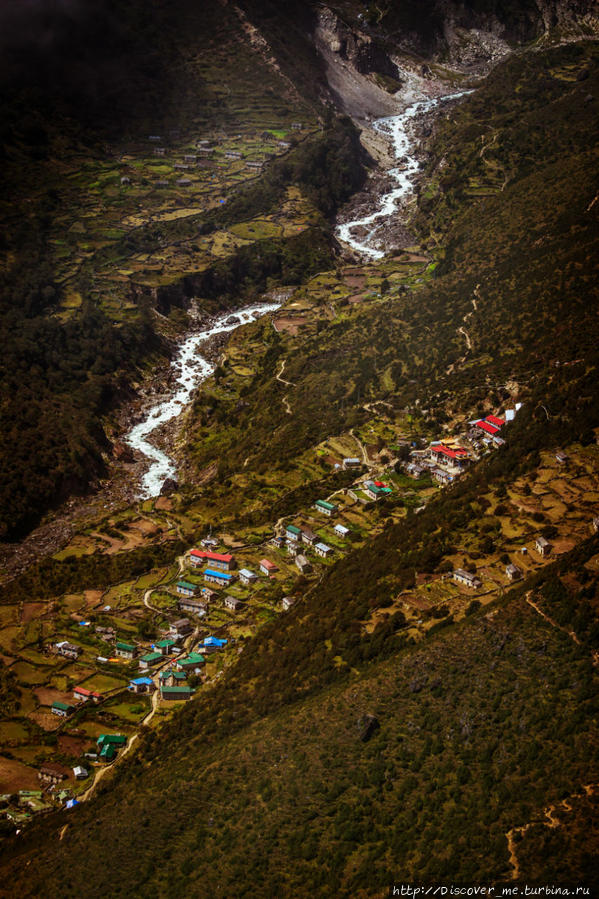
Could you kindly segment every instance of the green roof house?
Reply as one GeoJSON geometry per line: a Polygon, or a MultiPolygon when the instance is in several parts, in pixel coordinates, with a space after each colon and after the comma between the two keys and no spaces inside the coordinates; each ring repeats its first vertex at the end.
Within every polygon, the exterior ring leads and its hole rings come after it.
{"type": "Polygon", "coordinates": [[[141,657],[139,661],[139,668],[143,670],[147,670],[157,664],[161,661],[163,656],[161,652],[151,652],[141,657]]]}
{"type": "Polygon", "coordinates": [[[176,664],[178,669],[185,671],[193,671],[200,668],[206,662],[203,656],[192,651],[187,657],[177,660],[176,664]]]}
{"type": "Polygon", "coordinates": [[[132,644],[124,643],[126,642],[117,641],[115,651],[117,656],[129,659],[133,659],[136,653],[136,646],[132,644]]]}
{"type": "Polygon", "coordinates": [[[106,763],[110,762],[115,759],[116,753],[116,749],[112,744],[108,743],[102,747],[99,756],[99,760],[106,763]]]}
{"type": "Polygon", "coordinates": [[[122,746],[126,745],[127,741],[126,735],[118,734],[102,734],[97,738],[97,743],[98,747],[102,747],[109,744],[117,746],[122,746]]]}
{"type": "Polygon", "coordinates": [[[75,710],[74,706],[58,701],[54,701],[51,709],[52,713],[61,717],[68,717],[75,710]]]}
{"type": "Polygon", "coordinates": [[[314,505],[317,510],[321,512],[330,517],[337,512],[337,506],[327,501],[323,500],[317,500],[314,505]]]}
{"type": "Polygon", "coordinates": [[[163,685],[161,688],[161,698],[168,701],[187,700],[191,699],[192,692],[190,687],[186,685],[174,685],[176,686],[163,685]]]}
{"type": "Polygon", "coordinates": [[[176,645],[176,641],[170,638],[165,638],[155,644],[155,650],[159,652],[161,656],[169,655],[171,648],[176,645]]]}

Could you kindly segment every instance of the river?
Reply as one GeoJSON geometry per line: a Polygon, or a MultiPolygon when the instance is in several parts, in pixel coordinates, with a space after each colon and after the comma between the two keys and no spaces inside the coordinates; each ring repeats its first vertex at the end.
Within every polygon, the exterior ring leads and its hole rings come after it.
{"type": "Polygon", "coordinates": [[[215,370],[215,365],[197,352],[198,347],[206,340],[216,335],[232,331],[244,324],[254,321],[263,315],[279,308],[280,303],[252,305],[238,310],[224,312],[205,330],[195,331],[184,339],[171,365],[171,369],[178,372],[175,390],[171,396],[150,408],[143,420],[133,427],[124,438],[125,442],[148,458],[151,465],[140,481],[140,498],[145,499],[159,495],[162,486],[166,478],[175,478],[177,469],[174,460],[147,439],[156,429],[180,415],[190,401],[194,390],[215,370]],[[235,322],[229,321],[233,317],[235,322]]]}
{"type": "Polygon", "coordinates": [[[377,209],[364,217],[339,225],[336,230],[337,238],[356,251],[372,259],[382,259],[386,253],[377,246],[379,239],[377,233],[386,220],[396,213],[399,201],[406,197],[413,189],[413,179],[419,168],[420,164],[415,154],[417,145],[410,133],[410,126],[416,116],[428,112],[444,100],[458,99],[471,91],[464,91],[435,98],[428,98],[412,103],[399,115],[377,119],[373,124],[375,129],[390,139],[396,160],[403,160],[401,167],[397,166],[390,169],[387,174],[393,179],[394,183],[390,190],[381,197],[377,209]],[[358,237],[352,233],[358,228],[367,230],[358,237]]]}

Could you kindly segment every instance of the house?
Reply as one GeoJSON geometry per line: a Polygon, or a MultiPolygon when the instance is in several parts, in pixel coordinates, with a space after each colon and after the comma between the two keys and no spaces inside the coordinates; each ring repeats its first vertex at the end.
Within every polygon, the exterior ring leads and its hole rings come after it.
{"type": "Polygon", "coordinates": [[[190,597],[194,596],[197,590],[197,586],[185,580],[177,581],[176,588],[176,592],[180,595],[190,597]]]}
{"type": "Polygon", "coordinates": [[[166,148],[164,147],[154,147],[153,150],[153,155],[156,156],[164,157],[166,153],[166,148]]]}
{"type": "Polygon", "coordinates": [[[152,652],[142,656],[139,660],[139,666],[140,670],[147,670],[159,663],[162,659],[162,654],[159,652],[152,652]]]}
{"type": "Polygon", "coordinates": [[[88,778],[88,773],[87,769],[86,769],[81,766],[75,766],[73,769],[73,773],[76,779],[81,780],[88,778]]]}
{"type": "Polygon", "coordinates": [[[551,552],[552,546],[543,536],[538,536],[535,541],[535,547],[538,553],[542,556],[548,555],[551,552]]]}
{"type": "Polygon", "coordinates": [[[186,187],[190,186],[192,182],[191,181],[188,177],[183,177],[176,180],[176,182],[177,186],[182,187],[186,187]]]}
{"type": "Polygon", "coordinates": [[[429,457],[435,466],[445,467],[453,471],[462,471],[469,461],[467,451],[460,447],[453,449],[441,443],[430,446],[429,452],[429,457]]]}
{"type": "Polygon", "coordinates": [[[357,468],[361,467],[362,463],[360,459],[356,457],[348,457],[343,459],[343,469],[350,469],[357,468]]]}
{"type": "MultiPolygon", "coordinates": [[[[206,612],[206,601],[204,601],[190,597],[183,598],[178,601],[178,606],[179,610],[191,613],[202,617],[206,612]]],[[[213,596],[213,591],[209,591],[213,596]]]]}
{"type": "Polygon", "coordinates": [[[449,472],[443,469],[437,468],[433,468],[431,471],[431,475],[432,479],[438,483],[443,486],[447,485],[451,483],[455,480],[456,475],[449,472]]]}
{"type": "Polygon", "coordinates": [[[318,537],[310,528],[306,527],[302,527],[302,541],[305,545],[312,546],[318,541],[318,537]]]}
{"type": "Polygon", "coordinates": [[[556,452],[555,457],[555,458],[559,465],[564,465],[568,462],[568,458],[567,454],[562,451],[556,452]]]}
{"type": "Polygon", "coordinates": [[[319,541],[314,547],[316,554],[323,558],[326,558],[333,554],[333,549],[327,545],[319,541]]]}
{"type": "Polygon", "coordinates": [[[64,657],[73,659],[77,659],[82,652],[82,648],[67,641],[63,641],[55,644],[55,650],[64,657]]]}
{"type": "Polygon", "coordinates": [[[594,517],[592,521],[592,526],[594,533],[599,533],[599,515],[598,517],[594,517]]]}
{"type": "Polygon", "coordinates": [[[492,436],[498,433],[499,428],[485,420],[480,420],[475,422],[475,426],[486,433],[492,436]]]}
{"type": "Polygon", "coordinates": [[[184,684],[186,681],[186,674],[182,671],[172,669],[168,669],[159,673],[159,681],[161,685],[168,685],[172,686],[184,684]]]}
{"type": "Polygon", "coordinates": [[[363,486],[364,491],[368,497],[376,501],[392,493],[392,489],[382,482],[378,481],[366,480],[363,486]]]}
{"type": "Polygon", "coordinates": [[[184,157],[184,162],[188,164],[196,164],[197,162],[197,155],[195,154],[185,154],[184,157]]]}
{"type": "Polygon", "coordinates": [[[188,618],[181,618],[171,624],[169,628],[169,634],[172,639],[177,640],[186,636],[192,632],[193,628],[188,618]]]}
{"type": "Polygon", "coordinates": [[[406,472],[408,476],[414,479],[418,479],[422,477],[424,473],[425,469],[419,465],[415,463],[408,463],[406,467],[406,472]]]}
{"type": "Polygon", "coordinates": [[[160,689],[160,695],[162,700],[169,701],[175,701],[188,700],[191,698],[192,694],[191,688],[187,685],[162,685],[160,689]]]}
{"type": "Polygon", "coordinates": [[[246,162],[246,167],[251,169],[252,170],[257,171],[261,171],[262,167],[262,163],[258,161],[250,161],[246,162]]]}
{"type": "Polygon", "coordinates": [[[277,548],[281,549],[284,545],[285,541],[284,537],[280,536],[276,536],[271,539],[270,543],[277,548]]]}
{"type": "Polygon", "coordinates": [[[258,576],[253,572],[249,570],[244,568],[239,570],[239,578],[242,584],[246,586],[250,585],[258,579],[258,576]]]}
{"type": "Polygon", "coordinates": [[[260,569],[262,573],[268,577],[272,577],[279,570],[277,566],[272,562],[266,559],[262,559],[259,564],[260,569]]]}
{"type": "Polygon", "coordinates": [[[131,660],[135,657],[137,649],[135,645],[126,643],[117,640],[115,648],[115,654],[119,657],[125,658],[131,660]]]}
{"type": "Polygon", "coordinates": [[[237,611],[243,608],[244,604],[241,600],[231,595],[226,595],[224,602],[225,607],[233,611],[237,611]]]}
{"type": "Polygon", "coordinates": [[[105,764],[112,762],[116,758],[117,750],[113,744],[107,743],[101,749],[98,756],[97,755],[98,762],[105,764]]]}
{"type": "MultiPolygon", "coordinates": [[[[169,655],[172,649],[176,644],[176,640],[170,638],[166,638],[156,643],[154,649],[158,652],[163,656],[169,655]]],[[[189,619],[181,619],[181,621],[187,620],[189,619]]]]}
{"type": "Polygon", "coordinates": [[[292,123],[291,124],[291,129],[296,131],[301,130],[303,126],[301,122],[294,122],[292,123]]]}
{"type": "Polygon", "coordinates": [[[173,168],[177,171],[188,171],[190,168],[190,166],[186,164],[182,163],[175,163],[173,168]]]}
{"type": "Polygon", "coordinates": [[[235,159],[241,159],[242,155],[241,152],[235,151],[227,151],[225,154],[226,158],[235,159]]]}
{"type": "Polygon", "coordinates": [[[211,653],[223,648],[228,643],[227,639],[214,637],[215,636],[207,636],[199,648],[205,653],[211,653]]]}
{"type": "Polygon", "coordinates": [[[522,576],[522,570],[515,565],[511,563],[506,566],[505,571],[507,576],[510,581],[519,580],[522,576]]]}
{"type": "Polygon", "coordinates": [[[206,586],[202,586],[200,589],[200,594],[203,600],[207,602],[213,601],[218,595],[216,591],[214,591],[206,586]]]}
{"type": "Polygon", "coordinates": [[[286,537],[287,541],[295,542],[299,542],[302,536],[302,532],[300,528],[292,524],[286,526],[286,537]]]}
{"type": "Polygon", "coordinates": [[[169,187],[169,182],[165,180],[159,180],[154,183],[154,187],[158,189],[165,189],[169,187]]]}
{"type": "Polygon", "coordinates": [[[102,697],[101,693],[87,689],[87,688],[80,686],[74,688],[73,693],[74,698],[81,702],[92,701],[95,703],[101,702],[102,697]]]}
{"type": "Polygon", "coordinates": [[[131,181],[130,177],[126,176],[121,176],[120,181],[121,185],[130,185],[131,181]]]}
{"type": "Polygon", "coordinates": [[[204,579],[210,583],[213,583],[221,587],[228,587],[235,579],[234,575],[228,572],[213,570],[215,569],[206,569],[204,572],[204,579]]]}
{"type": "Polygon", "coordinates": [[[459,568],[454,570],[453,575],[453,580],[473,589],[477,589],[482,586],[482,583],[476,575],[459,568]]]}
{"type": "Polygon", "coordinates": [[[314,504],[314,506],[317,510],[330,517],[337,512],[337,507],[336,505],[324,500],[317,500],[314,504]]]}
{"type": "Polygon", "coordinates": [[[505,419],[494,415],[487,415],[485,420],[492,425],[500,429],[505,423],[505,419]]]}
{"type": "Polygon", "coordinates": [[[150,135],[148,138],[148,140],[154,142],[158,142],[162,140],[161,136],[155,135],[150,135]]]}
{"type": "Polygon", "coordinates": [[[294,541],[288,541],[286,547],[287,553],[294,557],[298,554],[299,550],[299,545],[294,541]]]}
{"type": "Polygon", "coordinates": [[[75,707],[69,704],[58,701],[54,701],[51,708],[51,712],[56,715],[62,717],[67,717],[75,711],[75,707]]]}
{"type": "Polygon", "coordinates": [[[38,772],[38,779],[43,782],[46,783],[56,784],[66,779],[68,775],[66,769],[62,766],[56,763],[48,762],[41,766],[38,772]]]}
{"type": "Polygon", "coordinates": [[[282,149],[288,149],[291,147],[291,143],[287,141],[282,140],[278,140],[280,141],[277,141],[277,145],[282,149]]]}
{"type": "Polygon", "coordinates": [[[120,734],[101,734],[97,739],[97,745],[98,749],[102,749],[105,745],[111,745],[118,749],[127,745],[127,736],[120,734]]]}
{"type": "Polygon", "coordinates": [[[298,569],[302,574],[306,574],[312,571],[312,566],[308,560],[304,554],[298,554],[295,559],[295,564],[298,569]]]}
{"type": "Polygon", "coordinates": [[[215,151],[214,148],[210,148],[205,146],[199,146],[198,144],[198,154],[202,156],[208,156],[213,155],[215,151]]]}
{"type": "Polygon", "coordinates": [[[284,596],[281,602],[282,606],[285,611],[289,610],[295,603],[295,598],[291,596],[284,596]]]}
{"type": "Polygon", "coordinates": [[[137,694],[152,693],[155,688],[154,684],[151,678],[147,677],[141,677],[132,680],[128,687],[129,691],[137,694]]]}
{"type": "Polygon", "coordinates": [[[201,545],[206,549],[215,549],[219,545],[219,541],[213,537],[209,536],[201,540],[201,545]]]}
{"type": "Polygon", "coordinates": [[[232,555],[228,554],[217,553],[213,551],[192,549],[189,554],[189,562],[194,567],[200,567],[204,564],[208,564],[212,567],[220,570],[229,571],[235,568],[235,561],[232,555]]]}
{"type": "Polygon", "coordinates": [[[201,670],[201,666],[205,665],[205,660],[204,656],[194,652],[190,652],[186,657],[177,660],[176,666],[179,671],[183,671],[187,673],[199,673],[201,670]]]}
{"type": "Polygon", "coordinates": [[[340,524],[336,524],[333,529],[336,535],[343,539],[347,537],[350,532],[349,528],[346,527],[340,524]]]}

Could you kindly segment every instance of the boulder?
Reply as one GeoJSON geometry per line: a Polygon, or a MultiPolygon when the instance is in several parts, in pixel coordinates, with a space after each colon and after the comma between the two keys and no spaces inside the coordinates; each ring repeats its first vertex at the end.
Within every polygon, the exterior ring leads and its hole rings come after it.
{"type": "Polygon", "coordinates": [[[161,487],[160,496],[169,496],[178,490],[178,483],[175,479],[171,478],[166,478],[161,487]]]}

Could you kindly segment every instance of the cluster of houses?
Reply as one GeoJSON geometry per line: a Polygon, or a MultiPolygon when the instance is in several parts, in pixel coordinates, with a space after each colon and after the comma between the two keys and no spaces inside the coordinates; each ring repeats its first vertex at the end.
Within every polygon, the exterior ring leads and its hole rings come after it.
{"type": "MultiPolygon", "coordinates": [[[[184,173],[194,168],[203,161],[211,159],[216,153],[213,140],[207,139],[202,139],[197,141],[193,152],[185,152],[182,157],[173,163],[173,167],[176,173],[184,173]]],[[[152,156],[165,159],[169,152],[161,135],[153,134],[148,136],[148,140],[152,145],[152,156]]],[[[245,167],[254,172],[260,172],[267,161],[272,157],[272,153],[264,153],[262,158],[245,160],[245,167]]],[[[224,152],[224,158],[235,161],[243,161],[245,154],[239,150],[229,149],[224,152]]],[[[271,140],[283,151],[289,150],[293,144],[284,140],[275,140],[272,134],[265,132],[263,136],[271,140]]],[[[177,187],[189,187],[193,181],[184,174],[174,180],[177,187]]],[[[163,179],[152,182],[155,189],[165,189],[171,187],[171,182],[163,179]]],[[[132,181],[130,174],[125,173],[120,176],[120,184],[124,187],[131,185],[132,181]]],[[[302,130],[303,124],[295,121],[291,126],[291,130],[298,131],[302,130]]],[[[236,135],[239,140],[241,135],[236,135]]]]}
{"type": "MultiPolygon", "coordinates": [[[[474,573],[460,568],[453,570],[452,579],[457,583],[472,589],[477,590],[482,586],[482,580],[474,573]]],[[[535,551],[542,557],[549,555],[553,548],[551,543],[544,537],[540,535],[535,538],[535,551]]],[[[523,570],[511,561],[505,566],[505,574],[510,582],[519,581],[524,575],[523,570]]],[[[522,546],[520,551],[523,555],[527,555],[528,551],[527,546],[522,546]]]]}
{"type": "Polygon", "coordinates": [[[433,481],[442,486],[449,485],[462,475],[475,460],[487,449],[496,448],[504,445],[505,441],[501,434],[501,430],[508,420],[512,420],[520,404],[515,409],[507,411],[505,417],[490,415],[471,422],[467,432],[459,436],[458,441],[434,441],[424,450],[415,449],[411,452],[409,461],[405,465],[406,472],[411,478],[418,479],[428,472],[433,481]],[[461,442],[467,445],[462,447],[461,442]]]}

